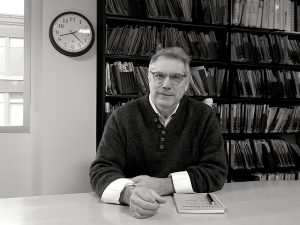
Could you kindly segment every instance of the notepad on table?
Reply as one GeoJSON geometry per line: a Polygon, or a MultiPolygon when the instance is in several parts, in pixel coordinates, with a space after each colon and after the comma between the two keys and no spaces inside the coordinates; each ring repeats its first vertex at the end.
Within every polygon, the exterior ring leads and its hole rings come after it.
{"type": "Polygon", "coordinates": [[[216,196],[215,194],[211,193],[200,193],[188,194],[174,193],[173,195],[175,202],[175,204],[179,213],[197,213],[202,214],[206,213],[210,214],[219,213],[224,213],[225,211],[225,207],[221,202],[216,196]]]}

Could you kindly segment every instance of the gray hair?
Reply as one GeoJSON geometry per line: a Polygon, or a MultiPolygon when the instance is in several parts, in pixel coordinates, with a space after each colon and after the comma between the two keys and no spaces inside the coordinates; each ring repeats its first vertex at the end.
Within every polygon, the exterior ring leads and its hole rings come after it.
{"type": "Polygon", "coordinates": [[[190,57],[182,48],[178,47],[170,47],[168,48],[164,48],[158,51],[152,56],[150,61],[149,66],[157,61],[158,58],[162,56],[173,59],[177,59],[181,60],[184,64],[184,65],[186,72],[185,76],[186,75],[188,79],[188,83],[190,83],[192,79],[191,78],[191,74],[190,63],[191,59],[190,57]]]}

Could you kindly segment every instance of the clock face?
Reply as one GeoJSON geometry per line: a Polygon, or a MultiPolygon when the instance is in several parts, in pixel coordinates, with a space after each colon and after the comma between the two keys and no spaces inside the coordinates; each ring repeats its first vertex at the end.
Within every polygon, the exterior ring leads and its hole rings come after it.
{"type": "Polygon", "coordinates": [[[87,52],[91,47],[93,43],[94,39],[94,33],[93,28],[91,24],[87,18],[80,14],[75,12],[66,12],[57,16],[53,21],[50,26],[49,34],[50,40],[54,47],[61,53],[68,56],[78,56],[83,54],[87,52]]]}

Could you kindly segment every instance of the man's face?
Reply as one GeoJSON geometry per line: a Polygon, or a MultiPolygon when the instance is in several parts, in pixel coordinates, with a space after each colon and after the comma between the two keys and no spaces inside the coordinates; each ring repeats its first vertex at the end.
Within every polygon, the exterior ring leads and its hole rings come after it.
{"type": "Polygon", "coordinates": [[[181,60],[177,59],[168,58],[164,56],[160,56],[155,63],[152,63],[149,67],[149,71],[148,75],[150,92],[151,98],[156,107],[161,110],[166,110],[175,108],[184,94],[188,87],[188,81],[186,76],[186,72],[184,64],[181,60]],[[175,74],[182,75],[183,77],[182,81],[178,84],[173,84],[168,75],[165,80],[159,82],[155,79],[153,74],[158,73],[156,72],[161,72],[166,75],[175,74]]]}

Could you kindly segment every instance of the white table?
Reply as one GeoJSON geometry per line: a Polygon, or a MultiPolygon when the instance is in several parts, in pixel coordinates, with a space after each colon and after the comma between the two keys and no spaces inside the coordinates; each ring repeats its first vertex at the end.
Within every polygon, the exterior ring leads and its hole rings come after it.
{"type": "Polygon", "coordinates": [[[72,225],[102,225],[135,224],[186,225],[190,224],[233,225],[256,225],[260,224],[267,225],[293,225],[300,224],[300,181],[257,181],[253,182],[227,183],[221,191],[216,192],[217,195],[227,208],[225,214],[178,214],[175,207],[173,200],[170,196],[166,197],[167,203],[161,206],[158,214],[150,218],[144,219],[135,219],[129,215],[129,211],[127,206],[109,204],[105,204],[93,193],[84,193],[60,195],[11,198],[0,199],[0,224],[3,225],[72,225]]]}

